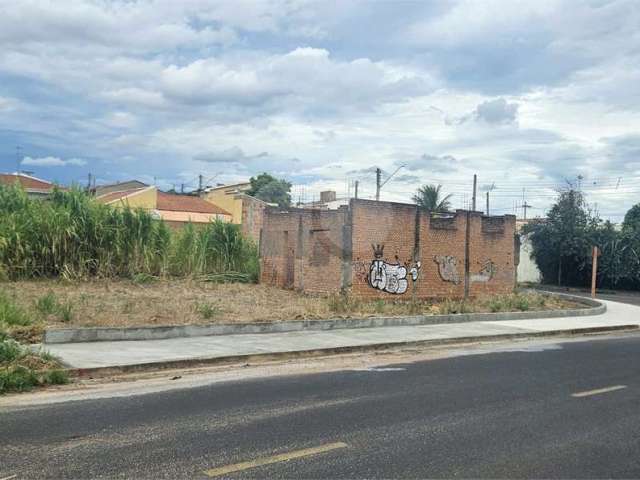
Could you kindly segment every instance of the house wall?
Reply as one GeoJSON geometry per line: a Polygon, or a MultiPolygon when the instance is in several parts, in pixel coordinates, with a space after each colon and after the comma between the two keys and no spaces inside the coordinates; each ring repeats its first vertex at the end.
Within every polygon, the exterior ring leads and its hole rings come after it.
{"type": "Polygon", "coordinates": [[[415,205],[364,200],[352,200],[349,206],[336,211],[310,210],[274,213],[267,209],[264,219],[261,254],[263,282],[315,293],[325,293],[348,290],[357,298],[462,298],[467,287],[471,296],[510,292],[515,286],[516,259],[514,255],[515,216],[485,217],[479,212],[458,211],[445,218],[419,211],[415,205]],[[287,267],[291,272],[291,254],[295,257],[294,280],[287,279],[287,267]],[[466,245],[469,253],[469,275],[465,275],[466,245]],[[297,232],[297,240],[292,243],[292,232],[297,232]]]}
{"type": "Polygon", "coordinates": [[[155,209],[157,205],[157,189],[153,187],[140,191],[121,199],[108,204],[114,207],[123,207],[128,206],[132,208],[155,209]]]}
{"type": "Polygon", "coordinates": [[[230,213],[232,217],[232,223],[238,224],[242,223],[243,196],[238,193],[238,186],[230,186],[215,189],[203,194],[202,198],[230,213]]]}

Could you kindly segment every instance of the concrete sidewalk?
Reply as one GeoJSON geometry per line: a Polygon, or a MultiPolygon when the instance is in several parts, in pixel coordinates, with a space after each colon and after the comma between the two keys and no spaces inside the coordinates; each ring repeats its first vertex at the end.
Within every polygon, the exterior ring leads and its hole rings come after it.
{"type": "Polygon", "coordinates": [[[630,326],[640,326],[640,307],[605,300],[608,312],[597,316],[505,321],[491,321],[413,326],[347,329],[325,331],[303,331],[279,333],[223,335],[157,340],[53,344],[44,346],[51,353],[57,356],[69,367],[82,369],[157,364],[172,362],[222,359],[230,357],[238,358],[244,356],[344,349],[351,347],[360,348],[371,346],[435,341],[478,340],[504,335],[540,335],[543,331],[551,334],[568,330],[630,326]]]}

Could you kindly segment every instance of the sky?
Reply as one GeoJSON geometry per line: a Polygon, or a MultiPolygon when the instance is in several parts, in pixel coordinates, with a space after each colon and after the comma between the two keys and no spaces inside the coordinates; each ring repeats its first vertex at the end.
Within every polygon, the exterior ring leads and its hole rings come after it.
{"type": "Polygon", "coordinates": [[[371,198],[375,193],[375,167],[383,169],[382,200],[410,202],[418,186],[429,183],[442,184],[457,209],[470,206],[473,174],[478,176],[478,209],[484,210],[486,191],[490,191],[490,213],[523,215],[522,203],[531,205],[527,216],[544,215],[560,188],[570,184],[583,190],[592,209],[616,223],[640,197],[640,4],[637,0],[435,1],[330,0],[216,1],[201,0],[159,1],[0,0],[0,171],[24,170],[46,179],[85,185],[90,172],[99,184],[136,178],[164,189],[195,189],[200,174],[208,185],[243,181],[264,171],[292,182],[294,201],[315,201],[320,191],[334,188],[340,197],[353,196],[354,182],[359,181],[359,197],[371,198]]]}

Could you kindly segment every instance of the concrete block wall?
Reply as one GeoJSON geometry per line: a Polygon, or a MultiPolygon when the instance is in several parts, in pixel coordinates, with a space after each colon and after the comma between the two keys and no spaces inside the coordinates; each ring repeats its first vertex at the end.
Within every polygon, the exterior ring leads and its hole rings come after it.
{"type": "Polygon", "coordinates": [[[349,206],[336,210],[292,210],[286,213],[271,209],[265,210],[261,244],[262,282],[314,293],[349,291],[356,297],[369,299],[462,298],[467,287],[471,296],[512,291],[515,285],[516,259],[514,255],[515,216],[486,217],[479,212],[458,211],[447,215],[434,215],[419,211],[415,205],[352,199],[349,206]],[[469,272],[465,270],[468,223],[469,272]]]}

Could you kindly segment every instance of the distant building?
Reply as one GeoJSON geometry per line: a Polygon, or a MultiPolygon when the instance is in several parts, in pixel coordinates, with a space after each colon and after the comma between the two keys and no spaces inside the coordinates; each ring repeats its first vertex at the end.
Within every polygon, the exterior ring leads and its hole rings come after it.
{"type": "Polygon", "coordinates": [[[232,223],[242,224],[242,212],[244,199],[243,194],[249,190],[252,185],[248,182],[244,182],[230,185],[220,185],[216,187],[207,188],[200,196],[205,200],[223,209],[231,214],[232,218],[232,223]]]}
{"type": "MultiPolygon", "coordinates": [[[[535,261],[531,258],[532,246],[529,236],[520,233],[523,227],[532,220],[518,219],[516,221],[516,230],[520,235],[520,259],[517,270],[517,278],[518,282],[540,283],[542,279],[542,275],[535,261]]],[[[536,221],[540,221],[540,219],[535,219],[536,221]]]]}
{"type": "MultiPolygon", "coordinates": [[[[232,217],[229,212],[196,196],[172,194],[159,191],[154,185],[116,191],[112,191],[96,196],[96,200],[102,203],[116,207],[142,208],[152,213],[157,219],[161,219],[171,227],[181,227],[189,223],[196,224],[207,224],[216,220],[230,222],[232,217]]],[[[124,182],[123,186],[136,185],[131,182],[124,182]]]]}
{"type": "Polygon", "coordinates": [[[222,209],[230,213],[232,223],[240,224],[243,235],[253,240],[256,244],[259,244],[264,212],[267,207],[275,205],[251,196],[246,193],[251,187],[249,181],[231,185],[220,185],[216,187],[206,189],[201,195],[201,198],[222,209]]]}
{"type": "Polygon", "coordinates": [[[118,182],[113,184],[99,185],[92,188],[91,191],[96,197],[105,195],[109,193],[115,192],[119,192],[131,190],[139,189],[150,186],[138,180],[130,180],[128,181],[118,182]]]}
{"type": "Polygon", "coordinates": [[[328,190],[326,191],[320,192],[320,197],[319,201],[305,202],[307,203],[298,202],[295,207],[302,208],[309,208],[333,210],[349,204],[350,199],[345,197],[346,198],[338,198],[336,192],[332,190],[328,190]]]}
{"type": "Polygon", "coordinates": [[[0,185],[10,185],[19,184],[25,191],[30,198],[48,198],[57,186],[56,184],[33,176],[22,173],[14,173],[12,174],[0,174],[0,185]]]}

